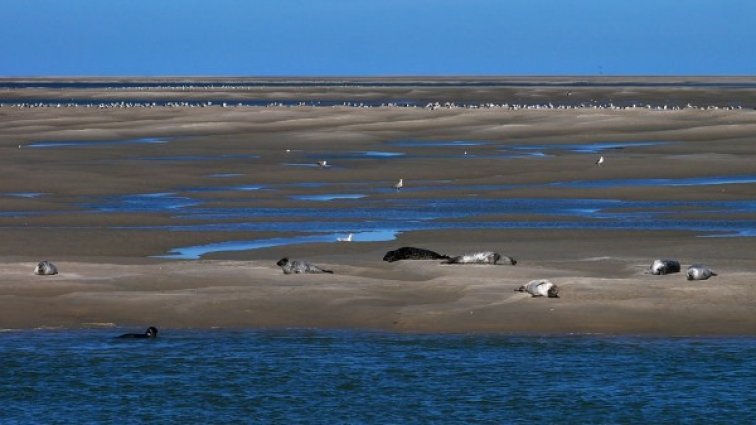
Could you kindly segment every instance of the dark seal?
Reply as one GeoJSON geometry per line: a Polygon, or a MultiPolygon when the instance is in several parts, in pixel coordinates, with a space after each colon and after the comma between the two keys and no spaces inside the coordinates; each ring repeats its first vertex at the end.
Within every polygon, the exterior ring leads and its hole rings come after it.
{"type": "Polygon", "coordinates": [[[383,258],[383,261],[392,262],[403,260],[436,260],[440,259],[449,260],[449,256],[440,254],[430,250],[413,247],[401,247],[401,248],[387,252],[383,258]]]}
{"type": "Polygon", "coordinates": [[[116,338],[123,339],[137,339],[156,338],[158,334],[158,329],[154,327],[150,326],[145,332],[141,334],[137,333],[130,333],[122,334],[116,338]]]}

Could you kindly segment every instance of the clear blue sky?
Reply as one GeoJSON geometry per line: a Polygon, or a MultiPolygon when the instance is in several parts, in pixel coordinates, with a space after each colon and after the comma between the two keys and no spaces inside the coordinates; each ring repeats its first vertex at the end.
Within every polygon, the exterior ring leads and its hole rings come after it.
{"type": "Polygon", "coordinates": [[[252,0],[0,0],[0,76],[74,76],[78,75],[135,76],[186,75],[255,76],[304,75],[756,75],[756,0],[252,0]]]}

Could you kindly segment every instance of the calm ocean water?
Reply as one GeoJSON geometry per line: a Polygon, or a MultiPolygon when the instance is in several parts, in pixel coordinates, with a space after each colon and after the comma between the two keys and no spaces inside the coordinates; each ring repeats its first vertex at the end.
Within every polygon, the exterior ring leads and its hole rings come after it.
{"type": "Polygon", "coordinates": [[[628,423],[731,424],[753,423],[756,406],[756,338],[670,338],[586,336],[435,335],[340,331],[291,330],[273,331],[197,331],[164,329],[157,340],[114,340],[120,330],[14,331],[0,333],[0,424],[127,423],[529,423],[623,424],[628,423]]]}

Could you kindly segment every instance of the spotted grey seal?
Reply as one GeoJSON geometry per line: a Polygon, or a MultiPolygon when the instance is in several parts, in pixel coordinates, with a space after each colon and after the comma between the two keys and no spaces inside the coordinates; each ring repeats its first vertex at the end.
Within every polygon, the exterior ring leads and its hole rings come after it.
{"type": "Polygon", "coordinates": [[[516,265],[518,261],[511,257],[503,256],[498,253],[489,251],[484,251],[482,252],[470,253],[459,256],[452,257],[442,263],[447,264],[497,264],[516,265]]]}
{"type": "Polygon", "coordinates": [[[686,272],[687,280],[706,280],[712,276],[716,276],[718,275],[707,266],[699,264],[694,264],[689,267],[686,272]]]}
{"type": "Polygon", "coordinates": [[[54,275],[58,274],[57,267],[52,263],[46,260],[45,260],[38,263],[34,270],[34,275],[54,275]]]}
{"type": "Polygon", "coordinates": [[[443,255],[433,251],[425,249],[413,247],[401,247],[401,248],[387,252],[383,258],[383,261],[392,262],[402,260],[425,260],[450,259],[448,255],[443,255]]]}
{"type": "Polygon", "coordinates": [[[332,275],[333,271],[324,269],[304,261],[291,259],[284,257],[276,263],[283,270],[284,274],[289,274],[296,273],[294,274],[305,273],[331,273],[332,275]]]}
{"type": "Polygon", "coordinates": [[[653,275],[667,275],[665,274],[680,272],[680,264],[677,260],[663,259],[655,259],[650,267],[650,273],[653,275]]]}
{"type": "Polygon", "coordinates": [[[122,334],[116,338],[123,339],[129,339],[152,338],[156,338],[159,330],[155,327],[151,326],[146,329],[146,330],[143,334],[135,333],[130,333],[122,334]]]}
{"type": "Polygon", "coordinates": [[[521,286],[514,291],[517,292],[526,292],[530,294],[534,297],[539,297],[546,296],[549,298],[559,298],[558,291],[559,293],[558,287],[550,281],[542,279],[537,280],[533,280],[524,285],[521,286]]]}

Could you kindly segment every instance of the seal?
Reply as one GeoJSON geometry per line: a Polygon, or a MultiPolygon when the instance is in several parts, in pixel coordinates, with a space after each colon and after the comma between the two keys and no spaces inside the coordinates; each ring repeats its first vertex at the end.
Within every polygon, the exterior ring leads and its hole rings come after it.
{"type": "Polygon", "coordinates": [[[511,257],[503,256],[498,253],[489,251],[484,251],[482,252],[470,253],[459,256],[452,257],[442,263],[447,264],[497,264],[516,265],[518,261],[511,257]]]}
{"type": "Polygon", "coordinates": [[[689,267],[686,272],[687,280],[707,280],[712,276],[716,276],[718,275],[707,266],[699,264],[694,264],[689,267]]]}
{"type": "Polygon", "coordinates": [[[306,273],[326,273],[333,274],[333,271],[324,269],[304,261],[291,259],[284,257],[276,263],[283,270],[284,274],[293,274],[306,273]]]}
{"type": "Polygon", "coordinates": [[[412,247],[401,247],[401,248],[387,252],[383,257],[383,261],[392,262],[403,260],[427,260],[450,259],[450,257],[427,249],[412,247]]]}
{"type": "Polygon", "coordinates": [[[680,264],[677,260],[663,259],[655,259],[650,267],[650,273],[653,275],[667,275],[665,274],[680,272],[680,264]]]}
{"type": "Polygon", "coordinates": [[[152,338],[156,338],[159,330],[155,327],[151,326],[146,329],[146,330],[143,334],[135,333],[130,333],[122,334],[116,338],[123,339],[139,339],[152,338]]]}
{"type": "Polygon", "coordinates": [[[517,292],[526,292],[530,294],[534,297],[540,297],[545,296],[549,298],[559,298],[558,291],[559,293],[558,287],[550,281],[542,279],[537,280],[533,280],[524,285],[521,286],[514,291],[517,292]]]}
{"type": "Polygon", "coordinates": [[[54,275],[58,274],[58,270],[56,266],[52,263],[46,260],[45,260],[38,263],[34,270],[34,275],[54,275]]]}

